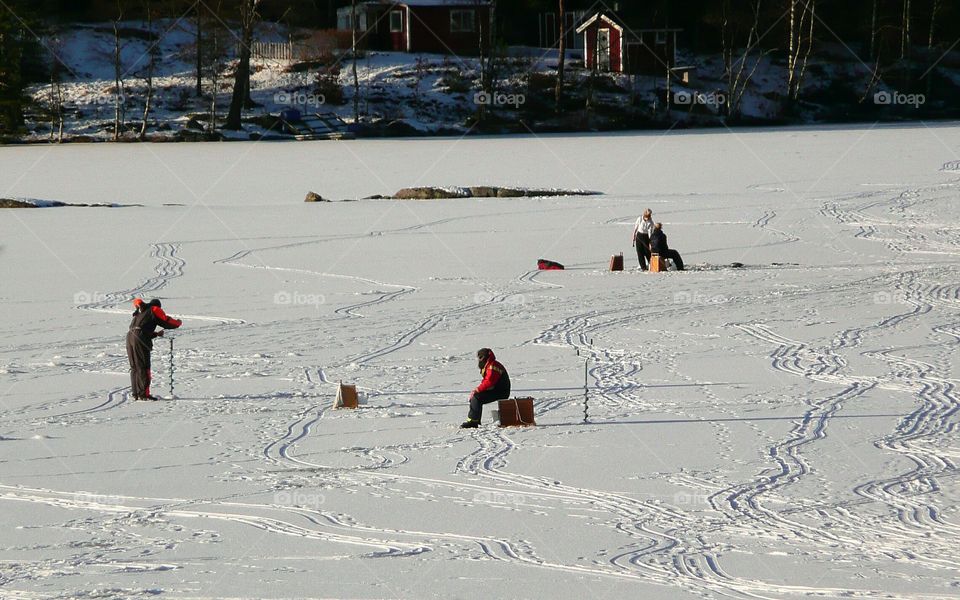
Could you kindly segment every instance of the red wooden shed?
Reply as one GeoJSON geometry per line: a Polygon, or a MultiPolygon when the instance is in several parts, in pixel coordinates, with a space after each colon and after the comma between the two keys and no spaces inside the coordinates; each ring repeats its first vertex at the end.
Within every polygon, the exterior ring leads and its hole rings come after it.
{"type": "Polygon", "coordinates": [[[635,28],[628,25],[612,11],[600,11],[586,18],[577,29],[577,33],[584,35],[584,46],[585,66],[589,69],[618,73],[652,75],[667,75],[676,65],[677,34],[683,30],[675,28],[635,28]]]}

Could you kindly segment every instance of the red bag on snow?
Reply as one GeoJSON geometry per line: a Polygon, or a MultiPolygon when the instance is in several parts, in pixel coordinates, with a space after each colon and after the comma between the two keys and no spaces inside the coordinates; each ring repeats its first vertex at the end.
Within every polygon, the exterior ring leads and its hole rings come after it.
{"type": "Polygon", "coordinates": [[[538,270],[564,270],[564,266],[561,264],[554,261],[549,260],[541,258],[538,261],[538,270]]]}

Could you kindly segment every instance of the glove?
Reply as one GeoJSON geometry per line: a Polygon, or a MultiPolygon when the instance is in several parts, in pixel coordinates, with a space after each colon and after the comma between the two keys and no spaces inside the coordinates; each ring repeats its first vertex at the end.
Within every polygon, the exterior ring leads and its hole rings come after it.
{"type": "Polygon", "coordinates": [[[161,330],[155,333],[155,337],[163,337],[164,335],[164,330],[161,329],[161,330]]]}

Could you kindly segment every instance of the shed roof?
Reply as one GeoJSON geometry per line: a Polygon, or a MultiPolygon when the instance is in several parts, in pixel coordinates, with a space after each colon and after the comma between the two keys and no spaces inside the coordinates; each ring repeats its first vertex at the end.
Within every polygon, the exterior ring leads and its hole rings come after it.
{"type": "Polygon", "coordinates": [[[475,6],[487,6],[491,4],[491,0],[400,0],[392,2],[387,0],[386,4],[395,4],[411,6],[431,7],[438,6],[464,7],[475,6]]]}
{"type": "MultiPolygon", "coordinates": [[[[471,7],[489,7],[491,4],[491,0],[365,0],[356,4],[358,9],[363,7],[372,8],[409,7],[462,7],[466,8],[471,7]]],[[[336,10],[338,14],[348,14],[353,11],[351,6],[347,5],[336,10]]]]}
{"type": "Polygon", "coordinates": [[[603,18],[613,24],[619,30],[625,33],[627,37],[637,38],[639,34],[651,32],[678,32],[683,30],[680,28],[650,28],[634,27],[628,24],[614,12],[610,11],[598,11],[591,16],[585,19],[581,25],[576,29],[576,33],[581,33],[599,19],[603,18]]]}

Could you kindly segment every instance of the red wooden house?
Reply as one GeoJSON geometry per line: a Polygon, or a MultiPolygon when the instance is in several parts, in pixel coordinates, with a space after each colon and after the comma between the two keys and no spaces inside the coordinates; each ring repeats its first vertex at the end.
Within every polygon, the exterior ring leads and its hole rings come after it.
{"type": "MultiPolygon", "coordinates": [[[[357,17],[355,26],[363,47],[378,50],[398,51],[416,53],[429,53],[475,55],[480,52],[481,43],[486,50],[490,47],[492,16],[490,0],[382,0],[358,3],[356,10],[357,17]]],[[[338,29],[349,31],[352,11],[351,6],[338,9],[338,29]]]]}
{"type": "Polygon", "coordinates": [[[677,34],[683,30],[672,28],[635,28],[628,25],[612,11],[600,11],[586,18],[577,29],[577,33],[584,36],[584,48],[585,66],[589,69],[618,73],[649,75],[665,75],[676,67],[677,34]]]}

